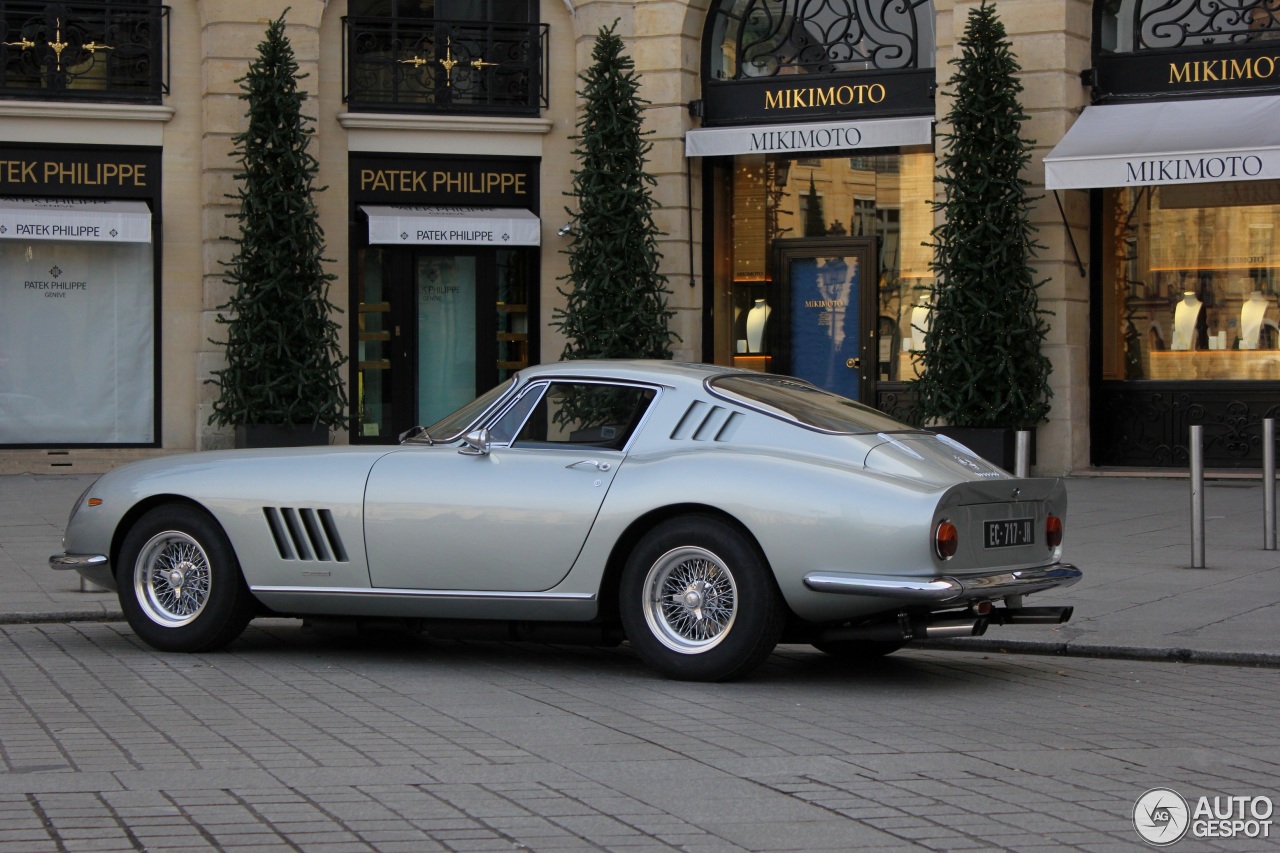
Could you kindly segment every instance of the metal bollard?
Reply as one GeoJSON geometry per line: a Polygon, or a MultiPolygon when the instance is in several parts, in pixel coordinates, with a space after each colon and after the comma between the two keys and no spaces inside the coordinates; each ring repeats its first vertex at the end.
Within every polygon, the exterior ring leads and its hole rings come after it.
{"type": "Polygon", "coordinates": [[[1018,430],[1016,434],[1015,455],[1015,477],[1024,478],[1029,477],[1030,463],[1030,446],[1031,432],[1026,430],[1018,430]]]}
{"type": "Polygon", "coordinates": [[[1191,549],[1191,568],[1205,568],[1205,528],[1203,441],[1203,425],[1194,425],[1190,427],[1189,446],[1190,458],[1192,534],[1191,549]]]}
{"type": "Polygon", "coordinates": [[[1263,486],[1264,537],[1264,550],[1277,550],[1276,511],[1276,439],[1274,418],[1268,418],[1263,420],[1263,459],[1264,463],[1263,486]]]}

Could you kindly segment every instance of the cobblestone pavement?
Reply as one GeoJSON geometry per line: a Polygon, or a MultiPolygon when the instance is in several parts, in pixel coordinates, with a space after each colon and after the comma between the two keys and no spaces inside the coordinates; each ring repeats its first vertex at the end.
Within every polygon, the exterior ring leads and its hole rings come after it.
{"type": "MultiPolygon", "coordinates": [[[[1184,795],[1264,795],[1280,800],[1279,669],[907,650],[872,667],[853,671],[805,647],[783,647],[753,679],[721,686],[663,681],[641,666],[627,647],[609,650],[426,641],[400,634],[368,639],[322,636],[283,620],[258,622],[226,653],[188,656],[146,650],[120,623],[0,625],[0,851],[182,850],[429,851],[1139,850],[1144,848],[1131,824],[1133,803],[1148,788],[1167,784],[1184,795]]],[[[1175,849],[1256,851],[1262,841],[1187,839],[1175,849]]]]}

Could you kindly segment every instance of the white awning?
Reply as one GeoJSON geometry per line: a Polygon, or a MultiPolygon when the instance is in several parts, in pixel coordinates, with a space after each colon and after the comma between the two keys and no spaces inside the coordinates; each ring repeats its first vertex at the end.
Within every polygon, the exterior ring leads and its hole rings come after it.
{"type": "Polygon", "coordinates": [[[1088,106],[1045,160],[1046,188],[1050,190],[1280,179],[1280,99],[1273,97],[1242,97],[1088,106]]]}
{"type": "Polygon", "coordinates": [[[367,214],[369,221],[369,240],[370,244],[421,245],[477,245],[540,246],[540,219],[526,209],[513,208],[395,205],[391,206],[365,205],[360,208],[367,214]]]}
{"type": "Polygon", "coordinates": [[[703,129],[688,130],[685,135],[685,153],[687,157],[745,154],[774,154],[788,152],[813,152],[868,148],[928,145],[932,143],[933,117],[898,118],[703,129]]]}
{"type": "Polygon", "coordinates": [[[30,199],[4,198],[0,201],[0,239],[117,242],[151,243],[151,213],[146,203],[141,201],[104,201],[69,199],[30,199]]]}

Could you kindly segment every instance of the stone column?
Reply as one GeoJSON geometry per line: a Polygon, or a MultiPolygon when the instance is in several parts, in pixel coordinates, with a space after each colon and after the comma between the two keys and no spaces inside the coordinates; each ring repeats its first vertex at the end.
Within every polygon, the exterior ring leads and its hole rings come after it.
{"type": "MultiPolygon", "coordinates": [[[[228,239],[236,233],[237,223],[226,215],[237,210],[233,200],[226,197],[236,191],[232,138],[247,126],[247,103],[240,99],[241,90],[237,80],[246,74],[270,23],[288,9],[286,33],[295,52],[302,73],[311,75],[300,84],[305,88],[317,85],[321,18],[328,4],[325,0],[198,0],[201,34],[201,107],[203,112],[201,205],[203,221],[201,343],[198,349],[196,372],[198,406],[196,448],[207,449],[231,446],[231,432],[208,425],[217,389],[204,383],[224,362],[222,350],[207,340],[225,338],[225,325],[216,323],[217,307],[226,303],[234,291],[226,282],[224,265],[234,254],[235,243],[228,239]]],[[[319,158],[319,135],[311,145],[311,152],[319,158]]],[[[318,107],[306,111],[314,116],[318,107]]]]}
{"type": "Polygon", "coordinates": [[[647,169],[657,182],[653,196],[660,206],[655,211],[655,221],[662,234],[658,239],[662,271],[667,277],[671,295],[668,305],[677,312],[671,324],[681,339],[672,345],[676,360],[702,361],[702,317],[701,170],[698,162],[684,159],[684,132],[694,126],[686,105],[699,96],[700,42],[708,5],[707,0],[645,0],[623,3],[606,0],[576,0],[572,4],[579,70],[590,67],[592,46],[600,29],[618,21],[617,31],[634,61],[641,82],[640,95],[650,102],[645,112],[645,130],[653,131],[647,169]]]}
{"type": "MultiPolygon", "coordinates": [[[[1034,141],[1033,155],[1026,174],[1032,195],[1041,195],[1032,212],[1039,242],[1046,246],[1034,261],[1040,279],[1048,279],[1040,291],[1040,306],[1051,312],[1045,350],[1054,367],[1049,381],[1054,393],[1048,423],[1038,428],[1036,473],[1061,474],[1089,466],[1089,239],[1088,192],[1079,191],[1060,192],[1066,223],[1052,192],[1044,190],[1043,157],[1057,144],[1088,102],[1088,91],[1081,83],[1080,72],[1091,66],[1091,3],[1086,0],[1001,0],[997,8],[1022,69],[1022,106],[1030,118],[1022,127],[1025,137],[1034,141]]],[[[967,22],[969,9],[979,4],[970,0],[935,0],[938,20],[938,119],[950,108],[942,92],[955,68],[949,64],[967,22]]]]}

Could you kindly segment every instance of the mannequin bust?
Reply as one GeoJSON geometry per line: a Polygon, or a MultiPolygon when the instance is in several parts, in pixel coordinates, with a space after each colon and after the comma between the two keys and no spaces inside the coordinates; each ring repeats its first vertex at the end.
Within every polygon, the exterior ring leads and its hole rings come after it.
{"type": "Polygon", "coordinates": [[[1241,340],[1239,345],[1241,349],[1258,349],[1260,334],[1266,311],[1269,306],[1269,301],[1256,289],[1244,303],[1241,310],[1241,340]]]}
{"type": "Polygon", "coordinates": [[[1175,306],[1174,329],[1171,350],[1191,350],[1197,325],[1203,305],[1193,291],[1185,291],[1183,300],[1175,306]]]}
{"type": "Polygon", "coordinates": [[[765,324],[771,312],[771,308],[764,298],[756,299],[753,306],[748,313],[746,330],[747,340],[747,347],[749,352],[761,352],[764,336],[765,324]]]}

